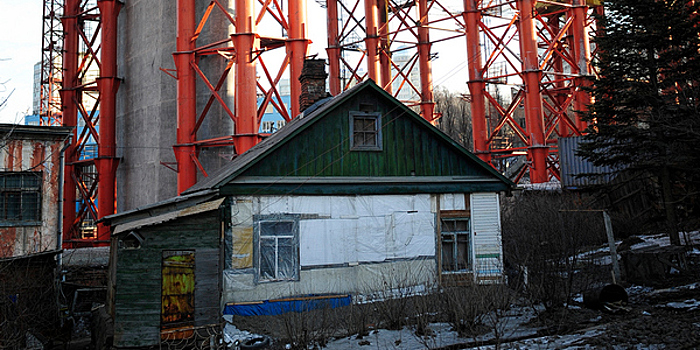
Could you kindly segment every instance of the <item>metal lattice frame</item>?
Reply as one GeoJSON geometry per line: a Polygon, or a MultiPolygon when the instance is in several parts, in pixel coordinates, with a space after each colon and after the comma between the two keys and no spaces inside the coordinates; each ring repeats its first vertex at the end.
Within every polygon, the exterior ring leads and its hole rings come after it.
{"type": "Polygon", "coordinates": [[[575,0],[552,2],[529,0],[505,1],[487,1],[465,0],[465,17],[467,24],[467,41],[470,61],[469,76],[473,123],[474,149],[481,159],[490,162],[520,154],[526,154],[527,162],[516,174],[515,181],[520,181],[528,172],[531,183],[540,183],[559,178],[558,157],[555,140],[560,137],[582,134],[587,126],[580,116],[592,101],[585,88],[589,83],[589,78],[594,72],[591,62],[589,31],[595,24],[591,16],[593,11],[602,11],[602,6],[589,7],[584,0],[575,0]],[[509,105],[503,105],[493,94],[489,86],[498,84],[507,79],[514,79],[521,84],[509,105]],[[517,142],[501,147],[494,145],[497,138],[507,133],[514,136],[517,142]],[[508,70],[501,74],[492,74],[494,64],[499,61],[507,62],[508,70]],[[525,126],[520,125],[515,116],[520,107],[524,116],[525,126]],[[486,112],[487,108],[495,114],[495,118],[486,112]],[[513,50],[516,42],[519,46],[519,51],[513,50]],[[485,41],[484,50],[478,49],[485,41]]]}
{"type": "MultiPolygon", "coordinates": [[[[211,1],[198,23],[195,18],[195,0],[178,0],[177,51],[173,54],[176,68],[173,77],[177,79],[178,121],[177,143],[174,147],[177,163],[178,194],[195,184],[198,170],[206,176],[206,171],[198,160],[199,149],[206,147],[234,146],[238,155],[260,142],[259,125],[266,108],[270,104],[288,121],[299,112],[300,87],[298,79],[308,47],[306,28],[306,9],[304,0],[292,0],[288,2],[286,15],[278,0],[235,0],[235,15],[230,14],[218,0],[211,1]],[[198,139],[197,134],[213,103],[218,103],[235,124],[234,134],[209,139],[198,139]],[[229,39],[201,44],[199,38],[205,28],[213,11],[219,11],[236,29],[229,39]],[[206,76],[199,64],[199,59],[205,56],[218,57],[226,62],[225,68],[214,80],[206,76]],[[284,38],[262,37],[256,29],[264,18],[271,18],[288,36],[284,38]],[[291,116],[282,100],[277,85],[288,67],[289,68],[291,95],[291,116]],[[220,91],[233,69],[235,84],[234,108],[230,108],[221,96],[220,91]],[[263,53],[285,47],[286,54],[279,67],[273,67],[265,62],[263,53]],[[198,110],[196,99],[197,83],[205,85],[211,95],[204,107],[198,110]],[[258,65],[261,70],[263,83],[256,78],[258,65]],[[257,92],[263,96],[262,105],[257,105],[257,92]]],[[[163,70],[171,75],[172,71],[163,70]]]]}
{"type": "Polygon", "coordinates": [[[61,18],[63,14],[63,0],[45,0],[43,5],[42,24],[42,53],[40,79],[40,101],[38,113],[40,116],[40,121],[41,125],[61,125],[61,102],[59,93],[62,83],[62,61],[63,39],[63,31],[61,23],[61,18]]]}
{"type": "Polygon", "coordinates": [[[66,0],[62,19],[64,34],[63,68],[64,72],[63,86],[61,93],[63,125],[74,127],[73,136],[65,154],[65,167],[63,221],[64,248],[109,244],[109,228],[102,225],[93,225],[97,219],[115,213],[115,176],[117,167],[115,133],[115,98],[119,80],[116,76],[116,59],[117,17],[121,4],[114,0],[66,0]]]}
{"type": "Polygon", "coordinates": [[[527,157],[526,165],[516,173],[515,180],[520,182],[528,172],[531,182],[540,183],[559,177],[556,137],[582,134],[587,125],[579,117],[591,102],[589,94],[583,89],[589,82],[588,78],[593,72],[589,39],[594,22],[591,17],[592,11],[602,11],[601,4],[582,0],[543,1],[529,0],[506,1],[502,0],[465,0],[463,11],[457,11],[437,1],[412,0],[404,2],[373,0],[327,1],[328,23],[328,49],[331,93],[335,94],[366,78],[372,79],[390,93],[395,80],[409,86],[421,97],[416,101],[402,101],[411,106],[420,106],[422,116],[431,122],[435,117],[432,107],[431,44],[440,41],[466,37],[469,71],[468,84],[471,96],[474,150],[482,159],[499,167],[501,159],[523,154],[527,157]],[[494,86],[506,84],[509,80],[518,86],[511,103],[505,106],[494,86]],[[391,59],[398,50],[416,49],[416,53],[407,63],[400,65],[391,59]],[[412,69],[420,70],[420,87],[408,80],[412,69]],[[525,125],[520,125],[515,116],[520,105],[524,104],[525,125]],[[430,40],[437,33],[439,38],[430,40]],[[396,49],[397,44],[405,46],[396,49]]]}

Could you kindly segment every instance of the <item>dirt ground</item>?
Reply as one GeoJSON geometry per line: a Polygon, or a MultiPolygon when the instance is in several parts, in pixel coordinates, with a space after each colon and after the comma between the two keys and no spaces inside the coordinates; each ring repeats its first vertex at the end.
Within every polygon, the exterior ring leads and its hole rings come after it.
{"type": "Polygon", "coordinates": [[[628,305],[629,310],[614,314],[586,309],[574,310],[564,320],[569,329],[597,327],[601,330],[601,334],[586,339],[582,344],[587,344],[597,349],[700,349],[700,339],[700,284],[696,284],[694,288],[684,289],[674,288],[642,292],[637,294],[631,293],[628,305]]]}

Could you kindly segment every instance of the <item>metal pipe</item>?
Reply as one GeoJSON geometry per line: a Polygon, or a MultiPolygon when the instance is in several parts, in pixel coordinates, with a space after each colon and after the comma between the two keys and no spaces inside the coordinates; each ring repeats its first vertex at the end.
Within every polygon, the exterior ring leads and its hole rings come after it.
{"type": "Polygon", "coordinates": [[[431,44],[429,39],[428,16],[428,11],[427,0],[417,0],[419,13],[418,42],[419,67],[420,71],[421,91],[421,100],[420,105],[422,117],[431,123],[434,118],[434,105],[433,96],[432,71],[430,57],[431,44]]]}
{"type": "Polygon", "coordinates": [[[530,179],[532,183],[543,183],[548,181],[546,161],[548,150],[545,140],[542,100],[540,91],[541,71],[538,64],[537,40],[533,15],[535,2],[531,0],[517,0],[516,4],[520,15],[518,23],[519,31],[520,51],[522,62],[522,74],[525,91],[525,115],[527,122],[527,131],[529,139],[529,145],[528,152],[531,160],[530,169],[530,179]]]}
{"type": "Polygon", "coordinates": [[[197,154],[194,146],[184,144],[190,144],[195,141],[197,136],[193,134],[196,123],[196,73],[191,65],[195,60],[195,53],[196,43],[193,39],[196,27],[195,14],[195,0],[177,0],[177,27],[176,52],[174,56],[177,73],[177,143],[174,148],[177,165],[177,193],[181,193],[196,183],[196,165],[193,158],[197,154]]]}
{"type": "MultiPolygon", "coordinates": [[[[73,175],[75,171],[74,163],[78,160],[77,149],[77,121],[78,109],[76,103],[80,100],[78,76],[78,57],[79,53],[78,41],[79,35],[78,18],[80,11],[80,0],[66,0],[62,22],[64,30],[64,42],[63,67],[64,71],[63,80],[63,87],[60,92],[62,104],[64,126],[73,127],[71,142],[66,151],[64,173],[64,186],[63,235],[71,239],[75,238],[76,204],[76,196],[77,184],[73,175]]],[[[72,248],[73,244],[69,244],[64,248],[72,248]]]]}
{"type": "MultiPolygon", "coordinates": [[[[100,112],[98,150],[97,168],[98,174],[98,219],[115,213],[116,206],[115,202],[116,194],[116,170],[118,163],[116,156],[116,95],[120,81],[117,77],[117,18],[122,4],[116,0],[99,0],[98,3],[102,25],[101,63],[100,76],[97,80],[98,89],[100,94],[100,112]]],[[[97,240],[105,241],[110,239],[110,228],[101,222],[97,227],[97,240]]]]}
{"type": "Polygon", "coordinates": [[[591,57],[588,30],[586,23],[588,8],[584,0],[574,0],[574,7],[569,10],[574,18],[571,29],[573,41],[573,53],[576,64],[575,70],[578,75],[574,80],[574,111],[576,114],[575,122],[579,131],[583,131],[587,126],[587,122],[584,121],[582,117],[588,110],[588,106],[592,104],[593,100],[590,94],[587,90],[591,84],[589,77],[590,73],[589,68],[591,57]]]}
{"type": "Polygon", "coordinates": [[[327,52],[329,65],[329,87],[331,95],[335,96],[341,92],[340,71],[340,59],[341,51],[338,34],[338,24],[339,20],[338,15],[337,0],[326,0],[327,8],[328,45],[326,50],[327,52]]]}
{"type": "Polygon", "coordinates": [[[379,40],[378,31],[378,17],[377,0],[364,0],[365,10],[366,35],[365,42],[367,54],[366,58],[367,64],[368,77],[377,83],[381,86],[379,74],[380,70],[378,51],[379,40]]]}
{"type": "Polygon", "coordinates": [[[290,0],[288,4],[289,30],[289,36],[287,42],[285,43],[287,52],[290,57],[290,93],[292,118],[301,112],[299,107],[300,103],[301,87],[299,79],[307,52],[308,45],[307,32],[307,9],[305,0],[290,0]]]}
{"type": "Polygon", "coordinates": [[[392,76],[391,53],[390,49],[389,34],[388,15],[387,0],[377,0],[377,10],[378,16],[377,20],[379,40],[379,65],[380,69],[379,82],[381,87],[386,91],[391,94],[392,92],[391,80],[392,76]]]}
{"type": "Polygon", "coordinates": [[[259,139],[259,123],[257,118],[256,79],[256,71],[252,53],[259,44],[255,34],[254,13],[254,0],[236,0],[236,33],[232,37],[237,53],[236,57],[235,112],[237,119],[235,131],[236,135],[243,135],[236,138],[235,142],[237,154],[241,154],[255,145],[259,139]]]}
{"type": "Polygon", "coordinates": [[[484,67],[482,61],[481,46],[479,34],[479,25],[482,19],[482,13],[477,7],[477,0],[464,0],[464,12],[463,16],[466,24],[466,30],[468,69],[469,78],[468,85],[471,96],[472,128],[474,151],[479,158],[485,162],[490,163],[492,158],[489,148],[488,137],[488,132],[485,111],[485,83],[482,72],[484,67]]]}

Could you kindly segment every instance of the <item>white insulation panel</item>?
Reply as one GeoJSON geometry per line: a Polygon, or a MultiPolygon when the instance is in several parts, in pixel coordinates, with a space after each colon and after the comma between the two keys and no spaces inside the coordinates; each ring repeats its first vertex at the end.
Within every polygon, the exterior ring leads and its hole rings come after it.
{"type": "Polygon", "coordinates": [[[431,212],[431,199],[429,194],[416,195],[338,196],[331,197],[315,196],[273,196],[256,198],[254,205],[255,212],[260,215],[279,214],[303,214],[299,227],[300,231],[300,266],[320,266],[369,262],[380,262],[389,259],[401,259],[435,255],[435,213],[431,212]]]}

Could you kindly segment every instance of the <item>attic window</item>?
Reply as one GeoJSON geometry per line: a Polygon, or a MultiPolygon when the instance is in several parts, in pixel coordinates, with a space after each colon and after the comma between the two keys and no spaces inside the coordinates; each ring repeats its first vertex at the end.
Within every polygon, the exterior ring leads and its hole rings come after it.
{"type": "Polygon", "coordinates": [[[141,235],[134,231],[132,231],[128,233],[124,239],[120,241],[120,244],[123,249],[139,249],[143,243],[144,239],[141,235]]]}
{"type": "Polygon", "coordinates": [[[382,150],[381,125],[381,115],[377,113],[350,112],[350,119],[351,145],[351,150],[382,150]]]}

